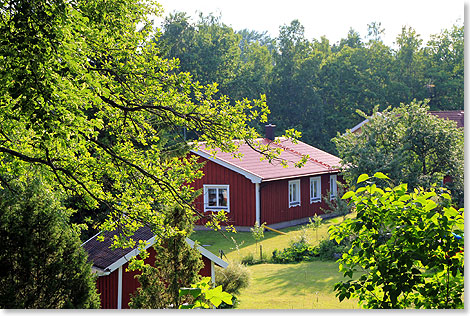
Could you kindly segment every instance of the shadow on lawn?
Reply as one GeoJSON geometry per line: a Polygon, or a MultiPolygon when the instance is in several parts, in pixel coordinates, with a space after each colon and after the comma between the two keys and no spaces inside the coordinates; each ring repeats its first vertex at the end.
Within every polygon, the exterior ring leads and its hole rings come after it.
{"type": "Polygon", "coordinates": [[[312,262],[304,262],[296,264],[275,264],[276,268],[271,275],[262,277],[256,277],[257,281],[264,283],[268,288],[279,291],[281,293],[285,294],[297,291],[300,288],[305,289],[309,289],[312,291],[329,292],[333,292],[333,288],[335,283],[343,279],[342,275],[338,270],[338,264],[333,261],[328,262],[318,261],[312,262]]]}

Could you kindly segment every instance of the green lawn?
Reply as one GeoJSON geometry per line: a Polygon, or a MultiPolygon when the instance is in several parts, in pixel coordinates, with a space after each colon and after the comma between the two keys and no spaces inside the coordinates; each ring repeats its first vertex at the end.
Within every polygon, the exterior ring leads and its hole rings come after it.
{"type": "Polygon", "coordinates": [[[263,264],[250,266],[251,275],[252,277],[250,286],[242,290],[239,296],[240,303],[237,308],[242,309],[350,309],[359,308],[357,304],[357,300],[345,300],[340,303],[333,293],[333,287],[335,283],[342,279],[342,275],[338,271],[338,264],[332,261],[328,262],[317,261],[313,262],[303,262],[296,264],[263,264]]]}
{"type": "MultiPolygon", "coordinates": [[[[238,232],[234,233],[225,231],[221,232],[209,231],[198,231],[191,234],[190,238],[197,241],[206,248],[215,254],[219,255],[219,249],[224,252],[229,260],[240,262],[242,258],[250,253],[254,254],[256,258],[259,258],[259,250],[256,251],[255,241],[250,232],[238,232]],[[235,241],[239,246],[239,250],[236,249],[235,241]]],[[[271,258],[272,251],[276,249],[280,250],[289,246],[289,242],[294,239],[299,238],[303,232],[300,225],[279,230],[288,235],[283,235],[267,230],[264,233],[264,238],[260,243],[263,249],[263,255],[271,258]]],[[[323,224],[318,230],[318,241],[322,238],[327,238],[328,227],[333,224],[337,224],[342,221],[342,217],[325,220],[322,222],[323,224]]],[[[306,235],[311,244],[316,245],[317,243],[316,233],[312,230],[307,230],[306,235]]]]}
{"type": "MultiPolygon", "coordinates": [[[[315,261],[313,262],[303,262],[296,264],[263,264],[248,266],[251,273],[251,282],[249,287],[242,290],[238,297],[240,302],[238,309],[350,309],[359,308],[356,300],[346,300],[340,303],[333,291],[334,284],[343,278],[338,269],[338,264],[333,261],[315,261]]],[[[220,249],[228,256],[224,260],[240,262],[243,257],[250,253],[254,254],[255,258],[259,258],[259,250],[256,251],[255,242],[250,232],[241,232],[233,233],[227,232],[199,231],[192,234],[190,238],[197,241],[215,254],[219,254],[220,249]],[[237,251],[233,238],[240,247],[237,251]]],[[[282,235],[269,231],[265,231],[265,237],[261,242],[264,256],[271,257],[273,249],[281,250],[289,245],[290,241],[300,237],[303,232],[301,225],[279,230],[288,235],[282,235]]],[[[326,238],[329,225],[341,223],[342,217],[322,221],[323,225],[318,229],[318,240],[326,238]]],[[[317,244],[317,238],[314,230],[306,230],[306,236],[312,244],[317,244]]]]}

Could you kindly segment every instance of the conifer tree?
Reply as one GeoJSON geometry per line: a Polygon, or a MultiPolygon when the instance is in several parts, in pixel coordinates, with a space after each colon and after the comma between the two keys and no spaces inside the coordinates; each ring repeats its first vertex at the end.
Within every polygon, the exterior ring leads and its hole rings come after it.
{"type": "Polygon", "coordinates": [[[132,298],[129,305],[131,308],[148,309],[177,308],[184,303],[187,298],[179,296],[179,290],[184,287],[189,287],[192,283],[196,283],[199,279],[198,273],[203,266],[201,255],[196,249],[191,247],[186,241],[187,234],[192,231],[192,224],[194,221],[190,212],[178,206],[175,206],[168,209],[171,216],[166,216],[168,227],[172,227],[175,231],[170,234],[166,234],[154,247],[156,251],[155,267],[148,265],[144,267],[141,275],[136,276],[139,281],[141,286],[132,298]]]}
{"type": "Polygon", "coordinates": [[[70,214],[68,210],[61,206],[57,197],[38,180],[34,180],[25,185],[17,181],[0,190],[0,258],[0,308],[4,309],[43,308],[51,309],[60,308],[99,308],[99,298],[85,251],[82,249],[78,233],[70,225],[68,221],[70,214]]]}

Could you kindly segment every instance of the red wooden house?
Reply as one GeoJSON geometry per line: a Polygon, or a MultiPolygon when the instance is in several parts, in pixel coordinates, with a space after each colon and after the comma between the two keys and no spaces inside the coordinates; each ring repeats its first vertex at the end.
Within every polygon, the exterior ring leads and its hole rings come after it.
{"type": "MultiPolygon", "coordinates": [[[[130,259],[138,254],[138,249],[132,248],[111,250],[110,247],[113,234],[108,232],[105,236],[105,240],[101,242],[97,240],[98,234],[91,238],[82,245],[88,253],[89,257],[93,264],[92,269],[98,276],[97,281],[97,289],[100,296],[101,304],[101,308],[106,309],[125,309],[129,308],[130,297],[137,289],[140,285],[134,275],[141,273],[137,271],[126,271],[130,259]]],[[[225,268],[229,265],[224,261],[203,247],[199,245],[197,248],[202,255],[204,266],[199,273],[201,276],[211,276],[213,284],[215,280],[215,265],[225,268]]],[[[156,252],[152,246],[155,242],[155,237],[148,227],[143,227],[133,236],[134,240],[144,240],[148,242],[147,247],[150,255],[144,262],[153,265],[155,261],[156,252]]],[[[194,242],[188,238],[186,240],[191,247],[194,247],[194,242]]]]}
{"type": "Polygon", "coordinates": [[[265,222],[269,227],[280,228],[304,223],[315,214],[323,214],[322,210],[328,207],[321,197],[330,192],[330,199],[337,195],[337,181],[340,181],[339,171],[340,159],[330,154],[302,142],[294,143],[290,140],[279,138],[280,144],[274,143],[273,130],[274,126],[268,125],[266,129],[267,138],[258,139],[262,144],[267,144],[273,148],[280,148],[284,150],[280,157],[288,162],[288,168],[283,167],[280,162],[270,162],[260,159],[262,155],[253,149],[244,142],[240,140],[239,152],[244,155],[241,159],[233,158],[231,153],[218,152],[214,158],[202,143],[197,150],[193,150],[191,154],[199,156],[199,162],[205,162],[203,169],[204,177],[192,183],[196,189],[203,189],[203,193],[195,201],[196,208],[202,212],[212,212],[220,210],[225,210],[229,219],[227,224],[235,226],[238,230],[245,231],[254,225],[255,221],[261,224],[265,222]],[[294,167],[294,162],[298,162],[304,154],[308,154],[310,158],[302,168],[294,167]]]}

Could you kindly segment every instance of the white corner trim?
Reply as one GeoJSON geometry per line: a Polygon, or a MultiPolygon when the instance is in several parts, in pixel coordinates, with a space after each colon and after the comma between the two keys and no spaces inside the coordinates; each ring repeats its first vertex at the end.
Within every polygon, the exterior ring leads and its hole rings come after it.
{"type": "Polygon", "coordinates": [[[122,274],[123,270],[121,265],[118,270],[118,285],[117,302],[117,309],[122,309],[122,274]]]}
{"type": "Polygon", "coordinates": [[[249,179],[253,183],[261,183],[262,179],[261,177],[255,174],[250,172],[247,170],[236,166],[226,161],[216,157],[214,157],[207,153],[199,150],[191,150],[191,152],[200,156],[204,158],[220,165],[227,168],[228,169],[236,172],[244,176],[249,179]]]}
{"type": "Polygon", "coordinates": [[[213,261],[211,261],[211,279],[213,287],[215,287],[215,265],[213,261]]]}
{"type": "Polygon", "coordinates": [[[259,183],[255,183],[255,198],[256,216],[256,221],[257,221],[259,225],[261,225],[260,212],[260,185],[259,183]]]}
{"type": "MultiPolygon", "coordinates": [[[[201,246],[198,246],[197,249],[200,253],[219,266],[223,268],[227,268],[228,267],[228,263],[218,257],[214,254],[208,250],[201,246]]],[[[195,242],[192,240],[188,238],[186,238],[186,242],[192,247],[194,248],[195,242]]]]}

